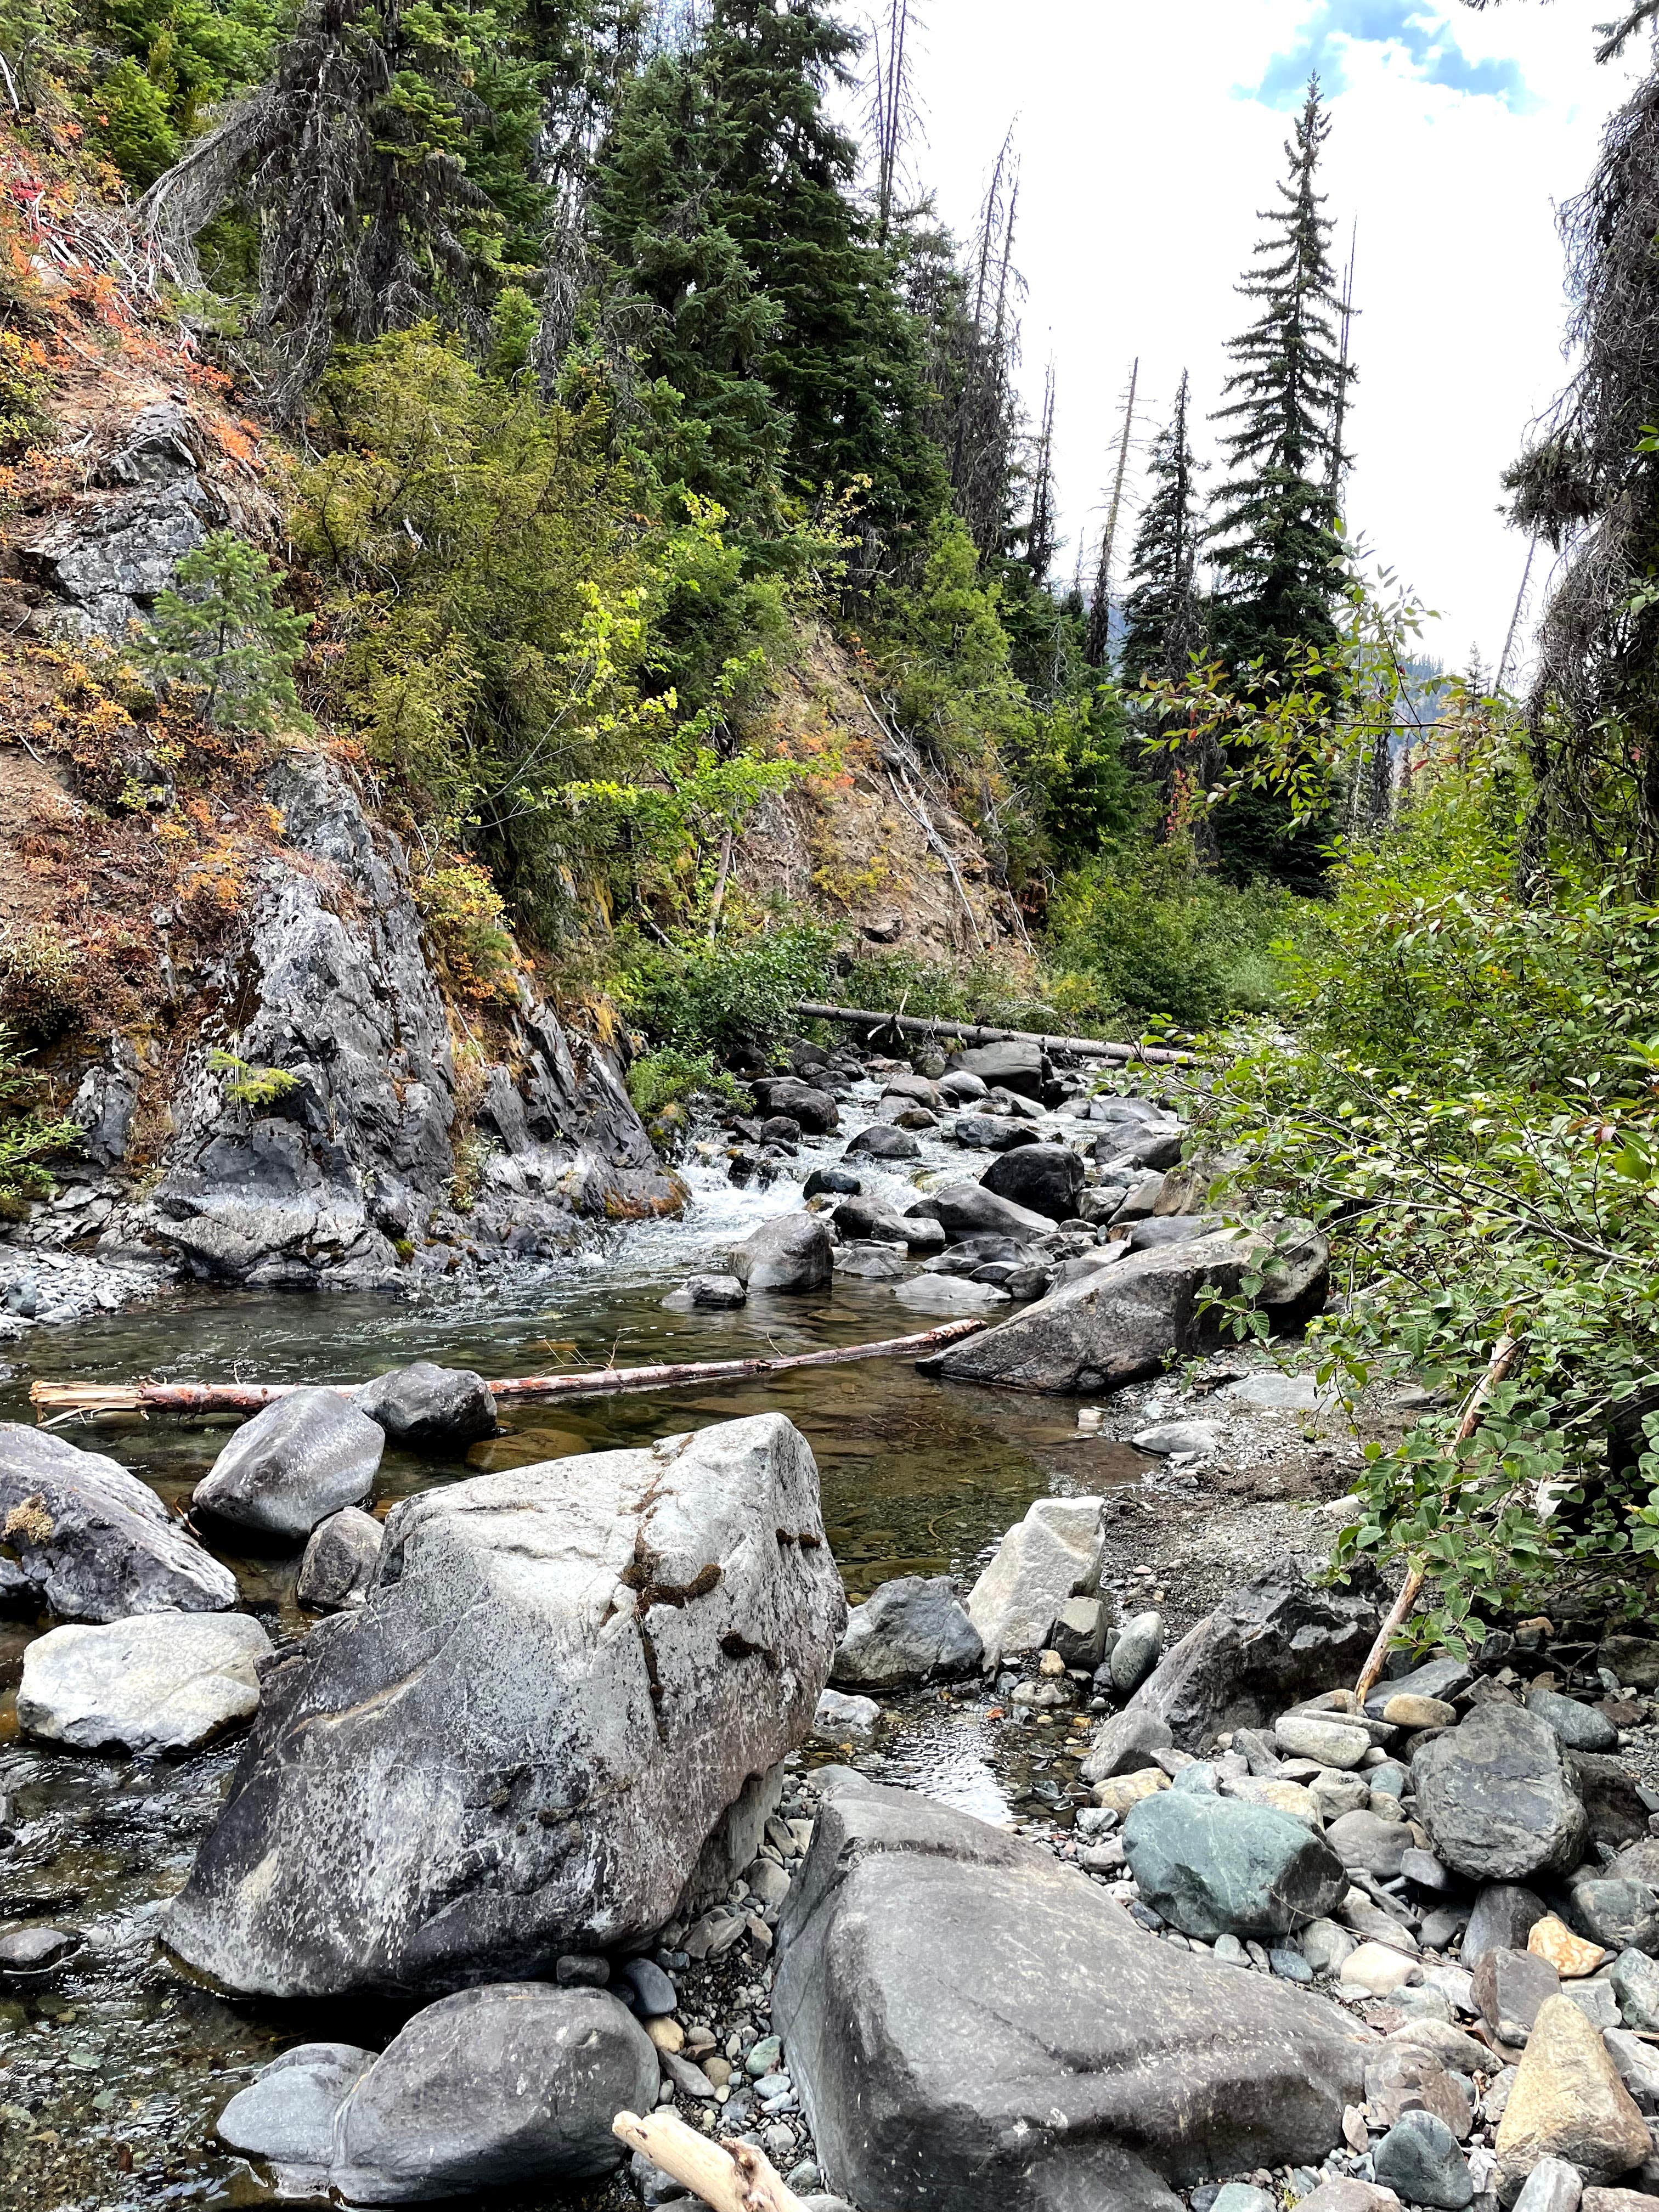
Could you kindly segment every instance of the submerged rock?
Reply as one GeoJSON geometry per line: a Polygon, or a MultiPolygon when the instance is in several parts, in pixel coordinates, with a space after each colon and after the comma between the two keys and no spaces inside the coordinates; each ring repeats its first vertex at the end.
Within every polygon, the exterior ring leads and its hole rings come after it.
{"type": "Polygon", "coordinates": [[[197,1510],[263,1534],[301,1541],[322,1521],[348,1505],[362,1505],[371,1495],[386,1438],[383,1429],[334,1390],[320,1388],[295,1390],[265,1407],[236,1432],[192,1495],[197,1510]]]}
{"type": "Polygon", "coordinates": [[[67,1626],[52,1630],[27,1646],[16,1703],[19,1726],[33,1735],[89,1751],[113,1747],[136,1753],[191,1750],[256,1711],[259,1702],[258,1662],[271,1656],[272,1646],[264,1626],[246,1613],[148,1613],[104,1626],[67,1626]]]}
{"type": "Polygon", "coordinates": [[[380,1559],[384,1533],[382,1523],[357,1507],[347,1507],[318,1525],[307,1544],[296,1583],[295,1595],[299,1604],[313,1611],[332,1612],[362,1603],[380,1559]]]}
{"type": "Polygon", "coordinates": [[[498,1432],[495,1401],[484,1377],[472,1371],[447,1368],[422,1359],[380,1376],[358,1389],[353,1398],[358,1410],[383,1430],[391,1443],[415,1451],[457,1449],[498,1432]]]}
{"type": "Polygon", "coordinates": [[[221,2142],[248,2156],[285,2166],[305,2168],[321,2178],[331,2160],[334,2119],[347,2094],[375,2061],[374,2051],[339,2042],[304,2043],[283,2052],[228,2101],[215,2125],[221,2142]]]}
{"type": "Polygon", "coordinates": [[[0,1425],[0,1598],[33,1598],[62,1620],[100,1623],[159,1611],[210,1612],[234,1606],[239,1595],[235,1577],[170,1515],[162,1501],[143,1481],[109,1457],[79,1449],[54,1436],[18,1423],[0,1425]]]}
{"type": "Polygon", "coordinates": [[[1055,2212],[1055,2207],[1111,2207],[1111,2212],[1178,2212],[1174,2191],[1215,2172],[1319,2160],[1340,2141],[1343,2106],[1361,2095],[1367,2038],[1338,2009],[1267,1977],[1239,1976],[1156,1941],[1089,1882],[1035,1845],[922,1797],[848,1778],[821,1808],[809,1854],[780,1916],[774,2013],[830,2187],[864,2205],[930,2207],[933,2212],[1055,2212]]]}
{"type": "Polygon", "coordinates": [[[624,1947],[666,1923],[702,1850],[746,1788],[805,1738],[846,1616],[839,1578],[823,1538],[815,1463],[803,1438],[780,1416],[722,1424],[644,1449],[584,1455],[476,1478],[402,1501],[388,1518],[381,1564],[366,1606],[316,1630],[300,1656],[266,1677],[264,1705],[220,1815],[166,1922],[165,1940],[185,1960],[235,1990],[274,1996],[320,1996],[361,1989],[428,1990],[548,1972],[559,1956],[624,1947]]]}
{"type": "Polygon", "coordinates": [[[831,1681],[843,1690],[880,1690],[973,1673],[983,1662],[983,1643],[948,1577],[904,1577],[880,1584],[865,1602],[854,1607],[831,1668],[831,1681]]]}
{"type": "MultiPolygon", "coordinates": [[[[1199,1352],[1214,1340],[1218,1322],[1200,1310],[1200,1294],[1208,1285],[1231,1296],[1265,1249],[1260,1240],[1231,1231],[1131,1255],[1115,1267],[1052,1293],[1010,1321],[921,1362],[921,1372],[952,1380],[994,1383],[1032,1390],[1072,1393],[1117,1389],[1160,1373],[1171,1355],[1199,1352]]],[[[1284,1273],[1267,1277],[1260,1302],[1276,1327],[1304,1319],[1324,1304],[1328,1255],[1324,1240],[1310,1229],[1289,1251],[1284,1273]]],[[[936,1206],[951,1193],[923,1203],[936,1206]]]]}

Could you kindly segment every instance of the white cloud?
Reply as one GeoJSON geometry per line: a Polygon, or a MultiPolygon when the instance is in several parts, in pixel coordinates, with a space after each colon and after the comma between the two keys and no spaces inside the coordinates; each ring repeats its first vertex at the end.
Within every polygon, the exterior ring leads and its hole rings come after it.
{"type": "MultiPolygon", "coordinates": [[[[1477,641],[1489,666],[1502,649],[1527,551],[1498,515],[1501,471],[1562,381],[1563,267],[1554,211],[1588,177],[1604,118],[1630,81],[1628,70],[1594,65],[1594,28],[1607,0],[1516,1],[1487,14],[1455,10],[1457,45],[1470,64],[1511,62],[1534,100],[1529,108],[1425,79],[1421,58],[1400,40],[1346,37],[1324,181],[1342,239],[1357,219],[1359,387],[1351,429],[1358,459],[1348,499],[1353,528],[1440,616],[1431,647],[1457,665],[1477,641]]],[[[987,165],[1014,116],[1024,165],[1018,258],[1029,282],[1024,377],[1035,408],[1048,352],[1059,362],[1058,454],[1066,528],[1094,532],[1130,358],[1140,356],[1143,433],[1162,422],[1184,365],[1204,410],[1214,404],[1225,366],[1223,348],[1246,315],[1233,291],[1280,173],[1286,118],[1238,89],[1261,86],[1273,61],[1331,20],[1329,0],[933,0],[920,61],[929,139],[918,161],[957,231],[970,229],[987,165]]]]}

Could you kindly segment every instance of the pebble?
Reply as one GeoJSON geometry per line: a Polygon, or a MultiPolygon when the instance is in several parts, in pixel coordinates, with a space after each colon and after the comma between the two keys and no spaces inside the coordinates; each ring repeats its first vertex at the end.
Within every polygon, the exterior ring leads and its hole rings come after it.
{"type": "Polygon", "coordinates": [[[1388,1724],[1413,1730],[1425,1728],[1443,1728],[1455,1725],[1459,1717],[1455,1707],[1437,1698],[1404,1692],[1389,1697],[1383,1705],[1382,1717],[1388,1724]]]}
{"type": "Polygon", "coordinates": [[[750,2079],[758,2081],[773,2072],[781,2058],[781,2040],[775,2034],[757,2041],[744,2060],[744,2070],[750,2079]]]}
{"type": "Polygon", "coordinates": [[[1142,1799],[1170,1787],[1170,1778],[1158,1767],[1143,1769],[1131,1774],[1110,1778],[1093,1786],[1097,1806],[1121,1816],[1142,1799]]]}
{"type": "Polygon", "coordinates": [[[1605,1715],[1555,1691],[1535,1686],[1527,1693],[1527,1709],[1547,1721],[1570,1748],[1589,1753],[1606,1753],[1617,1747],[1618,1730],[1605,1715]]]}
{"type": "Polygon", "coordinates": [[[1212,2201],[1210,2212],[1277,2212],[1277,2200],[1263,2191],[1245,2184],[1231,2183],[1224,2185],[1212,2201]]]}
{"type": "Polygon", "coordinates": [[[1316,1976],[1335,1973],[1358,1947],[1355,1936],[1334,1921],[1323,1917],[1312,1922],[1302,1932],[1301,1941],[1304,1957],[1316,1976]]]}
{"type": "Polygon", "coordinates": [[[11,1930],[0,1937],[0,1972],[41,1972],[58,1962],[76,1948],[82,1940],[77,1935],[52,1926],[37,1924],[11,1930]]]}
{"type": "Polygon", "coordinates": [[[659,2052],[678,2053],[683,2050],[685,2039],[684,2031],[678,2021],[665,2015],[648,2019],[646,2023],[646,2033],[659,2052]]]}
{"type": "Polygon", "coordinates": [[[1268,1964],[1273,1973],[1279,1978],[1296,1983],[1310,1984],[1315,1978],[1314,1970],[1302,1952],[1281,1947],[1270,1949],[1268,1953],[1268,1964]]]}
{"type": "Polygon", "coordinates": [[[1603,1948],[1577,1936],[1557,1916],[1551,1914],[1535,1923],[1528,1936],[1527,1951],[1548,1961],[1562,1979],[1583,1978],[1595,1972],[1608,1955],[1603,1948]]]}
{"type": "Polygon", "coordinates": [[[1212,1954],[1216,1962],[1230,1966],[1248,1968],[1250,1961],[1244,1946],[1236,1936],[1224,1933],[1216,1939],[1212,1954]]]}
{"type": "Polygon", "coordinates": [[[565,1954],[556,1960],[555,1968],[555,1980],[559,1986],[584,1986],[604,1987],[609,1984],[610,1970],[608,1961],[602,1956],[589,1954],[565,1954]]]}
{"type": "Polygon", "coordinates": [[[623,1986],[617,1991],[641,2016],[648,2018],[672,2014],[678,2008],[678,1995],[670,1977],[650,1959],[639,1958],[627,1960],[620,1970],[623,1986]]]}
{"type": "Polygon", "coordinates": [[[1376,1996],[1390,1996],[1414,1981],[1420,1981],[1422,1970],[1417,1960],[1390,1947],[1373,1941],[1363,1942],[1341,1962],[1340,1978],[1345,1987],[1360,1989],[1376,1996]]]}

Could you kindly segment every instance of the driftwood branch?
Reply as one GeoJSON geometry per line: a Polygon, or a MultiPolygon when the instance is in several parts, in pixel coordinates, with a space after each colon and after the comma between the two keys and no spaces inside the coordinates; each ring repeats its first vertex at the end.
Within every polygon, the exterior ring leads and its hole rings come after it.
{"type": "Polygon", "coordinates": [[[613,2133],[718,2212],[802,2212],[802,2200],[788,2189],[761,2150],[755,2146],[728,2139],[715,2141],[699,2133],[672,2112],[661,2109],[645,2118],[623,2110],[613,2120],[613,2133]]]}
{"type": "MultiPolygon", "coordinates": [[[[798,1370],[846,1364],[878,1358],[922,1357],[988,1325],[972,1316],[904,1337],[787,1356],[581,1370],[568,1374],[491,1380],[489,1386],[499,1403],[581,1399],[699,1386],[704,1383],[763,1378],[798,1370]]],[[[32,1385],[31,1400],[41,1421],[56,1416],[163,1413],[182,1415],[214,1412],[255,1412],[301,1388],[324,1387],[347,1397],[359,1387],[357,1383],[160,1382],[105,1385],[40,1382],[32,1385]]]]}
{"type": "Polygon", "coordinates": [[[1080,1056],[1158,1065],[1189,1065],[1194,1055],[1176,1049],[972,1024],[928,1017],[908,1016],[813,1001],[801,1001],[793,1009],[797,1017],[867,1026],[875,1034],[887,1029],[900,1033],[955,1039],[971,1046],[1010,1042],[1034,1043],[1048,1052],[1060,1051],[1080,1056]]]}
{"type": "MultiPolygon", "coordinates": [[[[1362,1709],[1378,1678],[1390,1643],[1412,1611],[1426,1577],[1426,1565],[1419,1560],[1409,1560],[1407,1577],[1368,1655],[1356,1685],[1356,1703],[1362,1709]]],[[[1453,1442],[1465,1441],[1474,1434],[1493,1389],[1504,1378],[1519,1349],[1521,1339],[1506,1334],[1498,1338],[1486,1370],[1470,1397],[1453,1442]]]]}

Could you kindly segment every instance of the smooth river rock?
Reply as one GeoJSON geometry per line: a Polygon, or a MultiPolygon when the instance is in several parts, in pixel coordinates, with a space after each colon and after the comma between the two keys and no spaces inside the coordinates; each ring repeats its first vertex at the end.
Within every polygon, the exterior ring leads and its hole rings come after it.
{"type": "Polygon", "coordinates": [[[1035,1845],[929,1800],[845,1777],[820,1810],[809,1854],[780,1916],[774,2014],[830,2187],[865,2206],[981,2212],[1178,2212],[1175,2191],[1214,2174],[1321,2160],[1340,2139],[1342,2109],[1361,2095],[1368,2037],[1349,2016],[1273,1978],[1236,1974],[1148,1936],[1096,1887],[1035,1845]]]}
{"type": "Polygon", "coordinates": [[[219,2138],[233,2149],[258,2159],[324,2177],[331,2159],[334,2121],[341,2103],[377,2057],[371,2050],[339,2042],[301,2044],[283,2052],[231,2099],[215,2124],[219,2138]]]}
{"type": "Polygon", "coordinates": [[[27,1647],[16,1701],[18,1724],[29,1735],[87,1750],[117,1748],[137,1754],[190,1751],[257,1711],[259,1702],[258,1662],[271,1656],[272,1647],[265,1628],[246,1613],[149,1613],[106,1626],[64,1626],[34,1640],[27,1647]]]}
{"type": "Polygon", "coordinates": [[[1056,1222],[1073,1219],[1085,1172],[1082,1158],[1067,1146],[1040,1142],[1005,1152],[980,1178],[982,1188],[1056,1222]]]}
{"type": "Polygon", "coordinates": [[[0,1423],[0,1599],[33,1601],[64,1620],[100,1623],[158,1611],[211,1612],[234,1606],[240,1597],[235,1577],[172,1516],[156,1492],[112,1458],[83,1450],[30,1425],[0,1423]]]}
{"type": "Polygon", "coordinates": [[[320,1624],[297,1656],[266,1676],[264,1704],[222,1810],[164,1925],[164,1940],[191,1965],[246,1994],[311,1997],[357,1990],[425,1991],[548,1973],[560,1955],[623,1948],[667,1921],[702,1850],[748,1790],[763,1822],[763,1778],[806,1736],[846,1617],[840,1579],[823,1536],[816,1465],[799,1432],[776,1414],[726,1423],[640,1449],[586,1455],[478,1477],[401,1501],[388,1518],[381,1564],[364,1607],[320,1624]]]}
{"type": "Polygon", "coordinates": [[[347,1507],[318,1525],[307,1542],[296,1582],[295,1595],[299,1604],[313,1611],[331,1612],[362,1603],[380,1556],[384,1531],[382,1523],[357,1507],[347,1507]]]}
{"type": "MultiPolygon", "coordinates": [[[[1054,1292],[1012,1319],[918,1363],[921,1372],[949,1379],[1054,1393],[1082,1393],[1118,1389],[1160,1373],[1171,1355],[1197,1352],[1217,1340],[1217,1317],[1200,1311],[1200,1295],[1207,1284],[1231,1296],[1263,1249],[1261,1240],[1230,1230],[1182,1243],[1133,1254],[1118,1265],[1054,1292]]],[[[1268,1279],[1260,1302],[1275,1327],[1305,1318],[1324,1304],[1328,1254],[1323,1239],[1309,1229],[1291,1250],[1286,1273],[1268,1279]]]]}
{"type": "Polygon", "coordinates": [[[231,1437],[192,1496],[195,1509],[259,1534],[303,1542],[319,1523],[347,1505],[361,1506],[370,1498],[386,1442],[386,1431],[337,1391],[319,1388],[296,1390],[262,1408],[231,1437]]]}
{"type": "Polygon", "coordinates": [[[765,1291],[794,1292],[822,1289],[832,1280],[832,1246],[829,1226],[820,1215],[804,1212],[774,1218],[763,1224],[731,1253],[731,1273],[750,1292],[765,1291]]]}
{"type": "Polygon", "coordinates": [[[352,2087],[334,2118],[329,2181],[351,2204],[381,2205],[446,2199],[507,2188],[531,2191],[605,2175],[626,2155],[611,2125],[617,2111],[650,2111],[660,2080],[658,2052],[633,2014],[608,1991],[523,1983],[467,1989],[417,2013],[352,2087]]]}
{"type": "Polygon", "coordinates": [[[831,1668],[831,1680],[842,1690],[877,1691],[973,1673],[983,1664],[983,1642],[948,1577],[903,1577],[880,1584],[863,1603],[852,1608],[831,1668]]]}
{"type": "Polygon", "coordinates": [[[1015,1203],[975,1182],[961,1182],[937,1190],[907,1210],[908,1215],[933,1219],[940,1224],[950,1243],[956,1244],[969,1237],[990,1234],[1006,1237],[1020,1245],[1052,1232],[1054,1224],[1051,1218],[1015,1203]]]}
{"type": "Polygon", "coordinates": [[[1589,1844],[1589,1826],[1560,1738],[1547,1721],[1513,1704],[1487,1703],[1476,1707],[1456,1728],[1434,1738],[1417,1753],[1413,1764],[1419,1819],[1428,1830],[1439,1860],[1468,1878],[1502,1883],[1522,1883],[1534,1875],[1566,1874],[1581,1861],[1589,1844]]]}
{"type": "Polygon", "coordinates": [[[447,1368],[422,1359],[380,1376],[356,1389],[354,1401],[359,1411],[381,1428],[391,1443],[414,1451],[459,1452],[471,1443],[497,1433],[495,1400],[485,1378],[473,1371],[447,1368]]]}
{"type": "Polygon", "coordinates": [[[1324,1838],[1287,1814],[1264,1806],[1176,1789],[1146,1796],[1124,1819],[1123,1838],[1129,1864],[1145,1901],[1183,1933],[1211,1942],[1222,1935],[1261,1938],[1287,1935],[1330,1913],[1346,1895],[1350,1884],[1341,1862],[1324,1838]]]}

